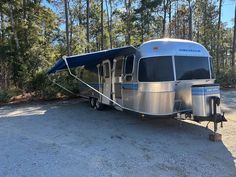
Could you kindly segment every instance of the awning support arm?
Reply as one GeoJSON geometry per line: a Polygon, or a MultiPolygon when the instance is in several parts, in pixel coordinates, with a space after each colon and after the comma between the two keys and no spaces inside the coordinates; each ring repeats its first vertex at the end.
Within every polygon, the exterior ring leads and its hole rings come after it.
{"type": "Polygon", "coordinates": [[[60,84],[55,82],[56,81],[51,80],[50,77],[47,78],[54,84],[65,90],[70,93],[76,96],[78,96],[78,95],[66,88],[60,84]]]}
{"type": "MultiPolygon", "coordinates": [[[[76,96],[80,96],[76,94],[65,87],[60,84],[56,82],[51,79],[50,78],[49,74],[48,77],[49,81],[50,81],[54,84],[63,89],[72,94],[76,96]]],[[[51,65],[53,64],[48,61],[44,59],[43,61],[49,65],[51,65]]]]}
{"type": "Polygon", "coordinates": [[[83,80],[79,78],[71,72],[69,65],[67,61],[66,56],[63,56],[62,58],[64,61],[67,67],[69,74],[77,80],[84,84],[91,89],[107,99],[116,105],[123,109],[125,109],[124,107],[110,98],[99,91],[84,81],[83,80]]]}

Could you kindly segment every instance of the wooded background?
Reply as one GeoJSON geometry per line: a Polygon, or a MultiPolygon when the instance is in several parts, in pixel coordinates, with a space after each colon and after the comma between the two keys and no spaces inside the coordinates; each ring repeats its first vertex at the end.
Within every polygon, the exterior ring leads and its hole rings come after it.
{"type": "MultiPolygon", "coordinates": [[[[71,55],[130,45],[138,46],[143,42],[152,39],[156,39],[164,37],[187,39],[201,43],[208,49],[214,60],[215,69],[217,81],[225,85],[232,84],[232,79],[235,73],[235,57],[236,35],[235,25],[231,28],[221,21],[223,0],[112,0],[18,0],[0,0],[0,98],[8,100],[11,96],[27,92],[34,93],[42,96],[49,95],[53,97],[59,92],[51,83],[47,78],[46,74],[47,69],[60,57],[64,55],[71,55]]],[[[76,84],[71,83],[73,80],[65,79],[64,83],[76,90],[76,84]]],[[[235,6],[235,0],[232,0],[232,6],[235,6]]],[[[234,17],[234,25],[236,20],[234,17]]]]}

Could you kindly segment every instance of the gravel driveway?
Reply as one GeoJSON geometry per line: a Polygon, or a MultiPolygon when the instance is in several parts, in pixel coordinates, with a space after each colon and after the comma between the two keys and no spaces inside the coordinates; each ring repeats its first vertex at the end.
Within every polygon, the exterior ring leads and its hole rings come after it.
{"type": "Polygon", "coordinates": [[[223,141],[214,143],[208,140],[208,135],[212,129],[212,124],[210,130],[205,128],[206,123],[199,124],[187,121],[180,121],[169,119],[153,119],[141,120],[139,116],[130,113],[117,111],[111,108],[101,112],[96,111],[89,107],[88,102],[81,100],[77,100],[54,102],[17,104],[0,107],[0,177],[116,177],[157,177],[161,176],[166,177],[170,176],[177,177],[200,177],[204,176],[215,177],[232,177],[236,176],[236,92],[230,91],[222,91],[223,104],[222,105],[229,120],[220,131],[223,135],[223,141]]]}

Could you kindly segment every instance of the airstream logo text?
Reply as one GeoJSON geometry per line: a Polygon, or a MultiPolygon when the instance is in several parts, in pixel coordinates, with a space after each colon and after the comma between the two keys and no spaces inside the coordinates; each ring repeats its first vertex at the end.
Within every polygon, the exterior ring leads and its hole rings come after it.
{"type": "Polygon", "coordinates": [[[210,86],[209,88],[205,88],[204,90],[206,95],[206,93],[210,94],[208,93],[214,94],[218,94],[220,92],[219,87],[213,87],[211,88],[210,86]]]}
{"type": "Polygon", "coordinates": [[[184,52],[200,52],[200,50],[192,49],[179,49],[179,51],[184,52]]]}

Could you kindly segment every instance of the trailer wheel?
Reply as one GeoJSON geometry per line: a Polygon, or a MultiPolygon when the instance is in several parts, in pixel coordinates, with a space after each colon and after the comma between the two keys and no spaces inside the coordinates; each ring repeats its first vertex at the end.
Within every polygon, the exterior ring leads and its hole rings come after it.
{"type": "Polygon", "coordinates": [[[95,98],[90,97],[92,98],[89,99],[90,105],[93,109],[94,108],[96,103],[96,102],[95,98]]]}
{"type": "Polygon", "coordinates": [[[104,109],[104,105],[100,102],[99,101],[97,98],[95,101],[95,108],[94,106],[95,109],[100,111],[104,109]]]}

